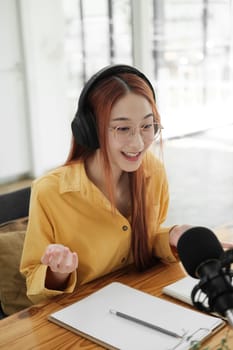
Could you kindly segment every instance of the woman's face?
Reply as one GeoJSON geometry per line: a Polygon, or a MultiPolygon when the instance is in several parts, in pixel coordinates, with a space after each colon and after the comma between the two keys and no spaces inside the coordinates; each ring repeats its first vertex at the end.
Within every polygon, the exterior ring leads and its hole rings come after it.
{"type": "Polygon", "coordinates": [[[153,141],[153,126],[154,118],[151,106],[147,99],[140,95],[129,93],[117,101],[113,107],[110,116],[108,136],[109,149],[108,147],[109,158],[113,171],[122,171],[131,172],[137,170],[142,162],[143,156],[153,141]],[[143,127],[145,129],[139,129],[143,127]]]}

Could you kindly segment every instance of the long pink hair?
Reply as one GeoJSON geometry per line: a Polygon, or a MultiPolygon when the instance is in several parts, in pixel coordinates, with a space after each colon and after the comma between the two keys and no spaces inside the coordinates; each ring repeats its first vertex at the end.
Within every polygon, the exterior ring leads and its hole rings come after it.
{"type": "MultiPolygon", "coordinates": [[[[110,162],[108,156],[108,138],[107,136],[111,111],[115,103],[123,96],[130,92],[140,95],[146,98],[152,106],[152,110],[156,121],[160,124],[160,118],[158,113],[156,107],[152,91],[145,81],[136,75],[131,73],[121,73],[116,76],[112,76],[102,80],[90,91],[88,98],[88,103],[96,118],[97,129],[99,138],[100,148],[103,156],[105,177],[106,181],[106,189],[113,208],[115,207],[115,197],[112,174],[110,162]]],[[[131,225],[132,229],[131,246],[136,267],[141,271],[152,265],[152,253],[149,248],[148,240],[147,227],[145,188],[145,179],[142,164],[138,170],[129,174],[131,201],[131,225]]],[[[80,160],[84,161],[95,152],[77,144],[72,137],[72,144],[65,166],[75,161],[80,160]]]]}

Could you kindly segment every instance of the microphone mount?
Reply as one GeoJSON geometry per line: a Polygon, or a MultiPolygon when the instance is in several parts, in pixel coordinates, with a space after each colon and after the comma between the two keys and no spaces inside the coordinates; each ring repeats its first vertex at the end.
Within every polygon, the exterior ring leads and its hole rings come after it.
{"type": "Polygon", "coordinates": [[[233,272],[230,268],[230,266],[233,261],[233,250],[230,250],[223,252],[219,259],[211,259],[207,261],[199,266],[196,272],[196,276],[200,279],[199,283],[193,288],[191,295],[192,302],[195,307],[200,310],[208,313],[212,312],[217,313],[223,317],[227,317],[229,323],[233,328],[233,288],[232,284],[233,272]]]}

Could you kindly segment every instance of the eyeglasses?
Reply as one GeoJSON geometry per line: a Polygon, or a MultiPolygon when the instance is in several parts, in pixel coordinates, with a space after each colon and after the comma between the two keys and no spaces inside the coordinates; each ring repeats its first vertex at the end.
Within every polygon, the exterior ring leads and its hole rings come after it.
{"type": "Polygon", "coordinates": [[[158,122],[148,122],[140,126],[135,126],[128,124],[123,125],[119,126],[109,127],[109,130],[114,132],[114,136],[118,141],[123,143],[129,141],[130,137],[136,134],[136,129],[139,129],[143,140],[148,141],[152,141],[158,138],[163,128],[158,122]]]}

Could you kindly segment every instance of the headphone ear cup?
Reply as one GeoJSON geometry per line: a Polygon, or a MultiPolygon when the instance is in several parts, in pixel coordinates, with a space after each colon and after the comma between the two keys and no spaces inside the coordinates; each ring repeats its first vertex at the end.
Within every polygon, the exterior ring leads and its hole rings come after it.
{"type": "Polygon", "coordinates": [[[71,126],[73,135],[77,144],[81,145],[89,149],[90,149],[94,150],[99,148],[100,147],[98,139],[96,121],[95,123],[95,118],[91,111],[87,109],[86,110],[81,112],[81,114],[78,110],[72,122],[71,126]]]}

